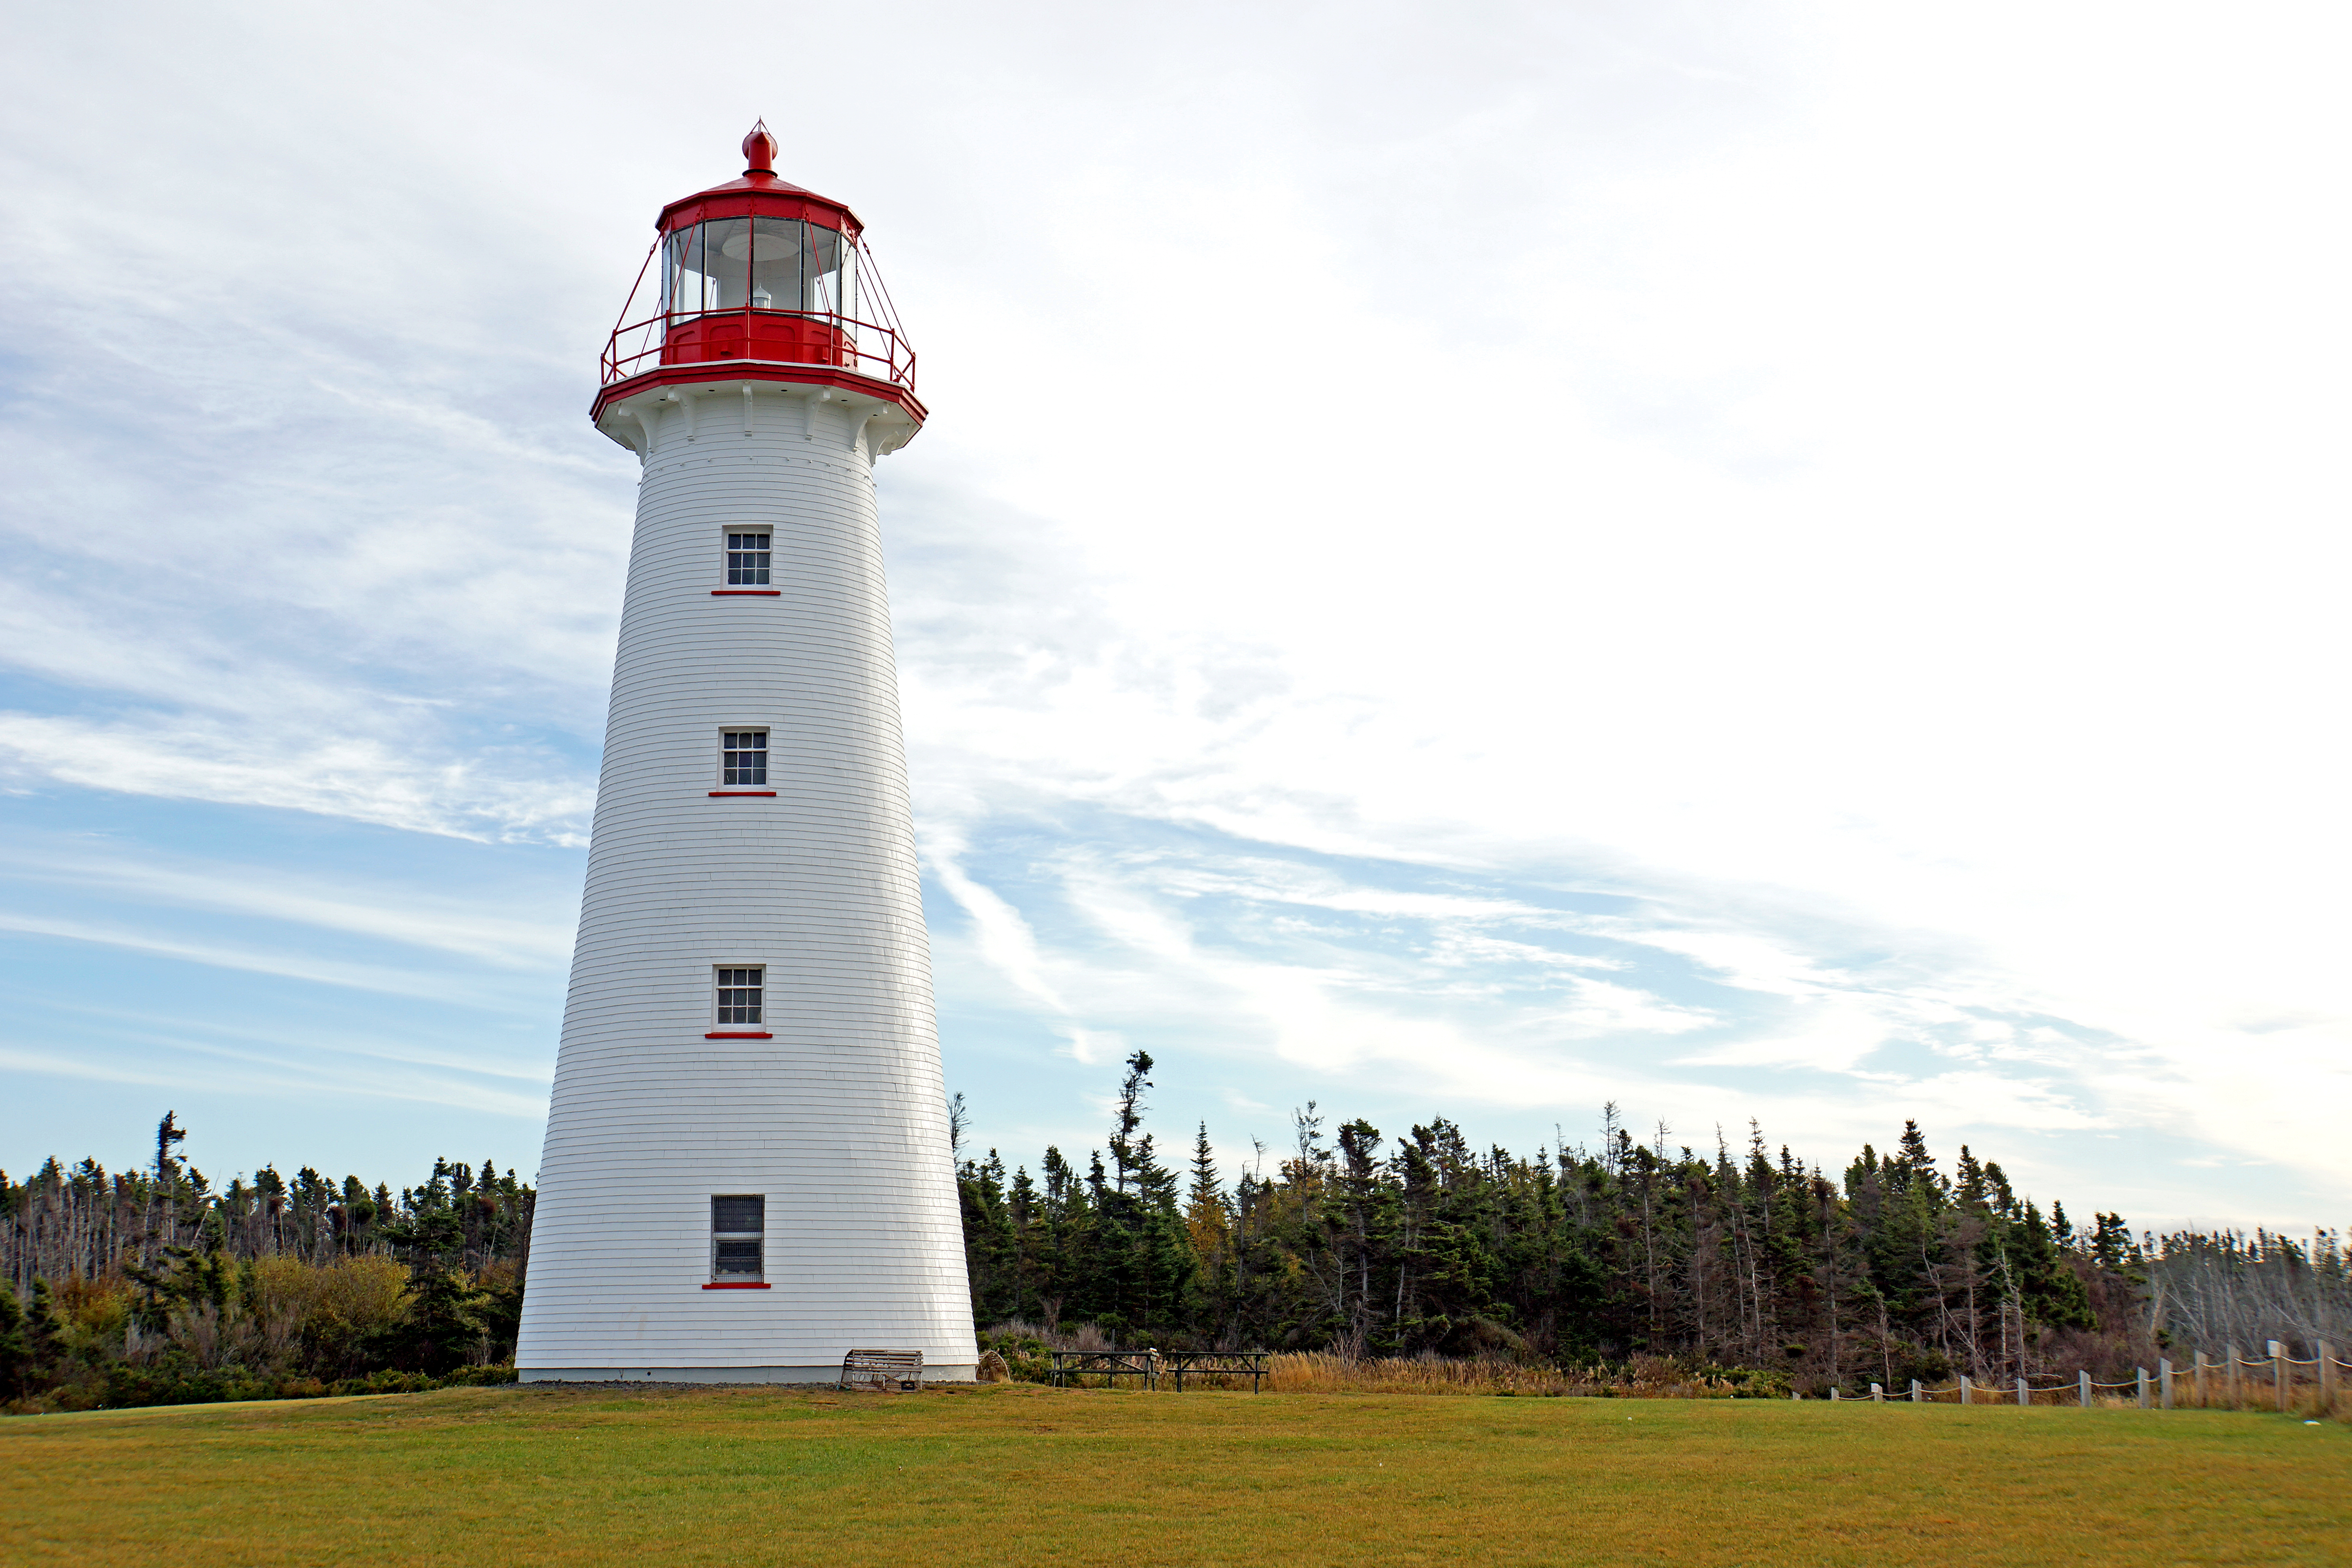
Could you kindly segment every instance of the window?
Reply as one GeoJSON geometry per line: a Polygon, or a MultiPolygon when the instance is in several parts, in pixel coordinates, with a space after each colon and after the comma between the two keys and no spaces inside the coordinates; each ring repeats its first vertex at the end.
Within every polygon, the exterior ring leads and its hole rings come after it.
{"type": "Polygon", "coordinates": [[[761,1022],[764,969],[756,967],[721,968],[717,971],[717,1021],[720,1024],[757,1024],[761,1022]]]}
{"type": "Polygon", "coordinates": [[[722,731],[722,784],[729,787],[765,785],[767,731],[722,731]]]}
{"type": "Polygon", "coordinates": [[[726,582],[730,586],[766,586],[771,584],[772,534],[768,532],[730,533],[726,536],[726,582]]]}
{"type": "Polygon", "coordinates": [[[667,317],[751,308],[839,317],[856,318],[858,251],[854,236],[845,241],[841,231],[799,219],[738,217],[713,219],[671,230],[666,240],[667,256],[662,274],[662,309],[667,317]]]}
{"type": "Polygon", "coordinates": [[[757,1282],[763,1275],[764,1195],[714,1195],[711,1199],[712,1258],[711,1272],[714,1281],[757,1282]]]}

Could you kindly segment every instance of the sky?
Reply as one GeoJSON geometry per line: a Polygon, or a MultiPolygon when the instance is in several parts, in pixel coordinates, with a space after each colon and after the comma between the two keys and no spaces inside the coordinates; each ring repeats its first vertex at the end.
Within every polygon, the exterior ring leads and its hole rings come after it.
{"type": "Polygon", "coordinates": [[[271,1162],[404,1185],[439,1156],[536,1169],[581,882],[634,499],[635,458],[588,425],[597,360],[667,200],[735,176],[755,116],[778,133],[783,175],[855,205],[917,350],[929,426],[878,478],[947,1077],[1008,1165],[1099,1145],[1124,1056],[1152,1053],[1151,1130],[1176,1154],[1203,1123],[1227,1174],[1281,1157],[1300,1107],[1401,1134],[1440,1115],[1516,1152],[1594,1142],[1604,1105],[1669,1146],[1783,1145],[1833,1170],[1916,1117],[1937,1154],[1999,1159],[2023,1191],[2136,1224],[2339,1225],[2352,1167],[2345,580],[2350,19],[2328,5],[1643,4],[952,6],[709,16],[612,5],[15,8],[0,78],[0,1167],[140,1161],[167,1108],[215,1180],[271,1162]]]}

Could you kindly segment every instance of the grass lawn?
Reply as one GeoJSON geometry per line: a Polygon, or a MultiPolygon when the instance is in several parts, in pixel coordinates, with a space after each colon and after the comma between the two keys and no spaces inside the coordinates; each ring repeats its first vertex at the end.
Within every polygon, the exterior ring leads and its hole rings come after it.
{"type": "Polygon", "coordinates": [[[900,1395],[512,1388],[0,1419],[0,1563],[96,1564],[769,1564],[1754,1563],[2352,1563],[2352,1430],[2252,1414],[1764,1402],[1052,1391],[1016,1385],[900,1395]]]}

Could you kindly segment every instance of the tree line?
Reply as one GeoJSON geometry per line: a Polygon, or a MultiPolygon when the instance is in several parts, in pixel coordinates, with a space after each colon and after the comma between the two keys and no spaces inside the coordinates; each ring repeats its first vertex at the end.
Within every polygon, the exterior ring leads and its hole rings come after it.
{"type": "Polygon", "coordinates": [[[323,1393],[334,1388],[418,1387],[454,1377],[477,1381],[512,1361],[535,1194],[515,1172],[436,1160],[424,1183],[397,1194],[347,1175],[340,1184],[304,1165],[289,1180],[270,1165],[216,1188],[177,1152],[187,1133],[169,1112],[159,1125],[152,1167],[110,1173],[90,1159],[68,1168],[53,1157],[20,1184],[0,1171],[0,1398],[57,1408],[323,1393]]]}
{"type": "MultiPolygon", "coordinates": [[[[1048,1147],[1036,1171],[961,1154],[961,1100],[950,1110],[975,1321],[1080,1342],[1327,1351],[1346,1357],[1494,1357],[1572,1368],[1664,1357],[1700,1372],[1759,1372],[1799,1390],[2066,1373],[2081,1366],[2111,1382],[2158,1358],[2282,1342],[2306,1359],[2316,1341],[2352,1345],[2352,1260],[2332,1230],[2303,1242],[2270,1231],[2134,1233],[2120,1215],[2097,1212],[2087,1227],[2020,1193],[2000,1164],[1963,1146],[1947,1166],[1910,1121],[1885,1152],[1868,1146],[1840,1168],[1804,1162],[1751,1126],[1741,1148],[1677,1145],[1664,1124],[1639,1140],[1609,1105],[1591,1146],[1560,1138],[1531,1155],[1477,1146],[1443,1117],[1391,1137],[1360,1118],[1335,1125],[1313,1102],[1294,1113],[1291,1146],[1226,1181],[1202,1123],[1184,1164],[1165,1159],[1146,1122],[1152,1058],[1129,1057],[1107,1138],[1077,1163],[1048,1147]]],[[[436,1160],[425,1182],[401,1190],[267,1166],[217,1187],[177,1153],[185,1131],[167,1113],[149,1166],[121,1173],[50,1159],[23,1184],[0,1172],[0,1401],[55,1408],[418,1385],[420,1380],[510,1376],[536,1195],[515,1170],[436,1160]]]]}
{"type": "Polygon", "coordinates": [[[1090,1325],[1106,1338],[1163,1348],[1327,1350],[1347,1356],[1499,1355],[1578,1364],[1664,1355],[1696,1365],[1775,1370],[1801,1388],[2037,1376],[2084,1368],[2111,1380],[2170,1352],[2352,1337],[2352,1278],[2337,1232],[2302,1246],[2271,1233],[2135,1235],[2120,1215],[2097,1212],[2087,1227],[2018,1192],[2000,1165],[1962,1146],[1948,1170],[1910,1121],[1887,1151],[1867,1146],[1841,1168],[1803,1162],[1752,1124],[1741,1147],[1678,1145],[1664,1124],[1641,1139],[1607,1105],[1594,1146],[1559,1140],[1531,1155],[1476,1145],[1443,1117],[1391,1139],[1361,1118],[1333,1125],[1313,1102],[1294,1113],[1292,1147],[1225,1183],[1202,1123],[1187,1166],[1171,1164],[1143,1126],[1152,1058],[1129,1057],[1107,1141],[1078,1167],[1056,1148],[1009,1173],[997,1151],[957,1163],[973,1308],[982,1324],[1090,1325]]]}

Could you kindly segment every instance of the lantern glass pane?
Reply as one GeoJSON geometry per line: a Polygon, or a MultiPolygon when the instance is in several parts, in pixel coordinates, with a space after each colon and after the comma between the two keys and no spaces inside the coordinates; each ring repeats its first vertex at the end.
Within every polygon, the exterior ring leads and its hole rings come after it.
{"type": "Polygon", "coordinates": [[[710,220],[674,232],[665,243],[662,308],[672,318],[745,307],[830,317],[855,317],[857,313],[856,249],[839,231],[796,219],[740,217],[710,220]]]}

